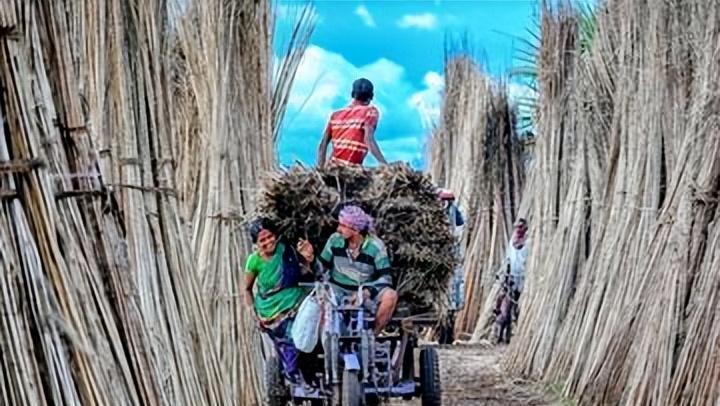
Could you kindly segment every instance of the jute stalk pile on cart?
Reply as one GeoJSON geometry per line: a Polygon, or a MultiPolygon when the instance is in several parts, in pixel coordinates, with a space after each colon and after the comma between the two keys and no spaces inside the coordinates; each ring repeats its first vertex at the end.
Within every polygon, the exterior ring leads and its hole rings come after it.
{"type": "Polygon", "coordinates": [[[393,279],[401,299],[401,304],[408,305],[413,313],[430,310],[445,312],[448,282],[457,261],[453,248],[453,238],[449,231],[447,216],[436,194],[436,188],[427,176],[402,164],[393,164],[385,167],[368,169],[339,166],[330,166],[320,169],[311,169],[299,166],[275,173],[268,180],[258,203],[260,213],[276,221],[283,236],[292,242],[300,238],[307,238],[314,246],[316,253],[321,251],[328,237],[336,230],[338,213],[345,204],[357,204],[374,217],[376,233],[387,245],[393,268],[393,279]]]}

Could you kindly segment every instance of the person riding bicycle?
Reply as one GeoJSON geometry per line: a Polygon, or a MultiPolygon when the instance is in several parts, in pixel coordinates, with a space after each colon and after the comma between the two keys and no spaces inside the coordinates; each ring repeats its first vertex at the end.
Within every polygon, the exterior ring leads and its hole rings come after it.
{"type": "MultiPolygon", "coordinates": [[[[524,287],[525,271],[529,242],[527,236],[528,227],[527,222],[524,218],[519,218],[515,224],[513,235],[508,245],[505,262],[503,262],[502,273],[509,266],[509,275],[502,277],[501,281],[506,281],[509,286],[505,286],[512,299],[517,302],[519,299],[524,287]]],[[[502,301],[502,291],[497,299],[495,313],[499,314],[502,301]]],[[[514,317],[517,318],[518,314],[518,307],[514,306],[515,312],[514,317]]]]}
{"type": "Polygon", "coordinates": [[[358,206],[348,205],[340,211],[337,232],[331,235],[318,258],[325,268],[329,270],[329,280],[337,299],[350,298],[357,294],[359,286],[363,286],[364,302],[369,301],[377,305],[375,320],[375,334],[381,332],[390,320],[397,304],[398,296],[392,285],[391,267],[386,247],[382,240],[374,234],[373,219],[358,206]]]}

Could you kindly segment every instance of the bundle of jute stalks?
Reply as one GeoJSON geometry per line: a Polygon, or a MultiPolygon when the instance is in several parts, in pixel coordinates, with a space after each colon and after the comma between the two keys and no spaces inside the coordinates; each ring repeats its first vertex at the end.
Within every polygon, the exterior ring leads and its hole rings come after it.
{"type": "Polygon", "coordinates": [[[576,398],[578,404],[679,405],[718,405],[720,373],[720,204],[720,92],[720,3],[697,0],[677,2],[637,2],[630,0],[597,1],[594,21],[587,25],[575,9],[552,8],[542,11],[538,71],[539,83],[538,142],[520,210],[529,219],[531,244],[517,332],[506,354],[509,371],[563,385],[563,394],[576,398]],[[584,42],[582,26],[594,26],[584,42]]]}
{"type": "Polygon", "coordinates": [[[445,308],[448,282],[457,261],[453,249],[454,240],[449,231],[447,216],[441,203],[437,198],[435,186],[426,175],[403,164],[392,164],[376,168],[360,168],[340,166],[328,166],[320,169],[297,166],[273,174],[267,181],[258,203],[260,214],[276,221],[283,236],[292,241],[306,237],[313,245],[316,252],[320,252],[328,238],[337,228],[337,213],[346,205],[354,204],[359,206],[375,218],[374,231],[386,244],[391,259],[394,282],[403,303],[410,306],[412,312],[431,310],[443,312],[445,308]]]}
{"type": "Polygon", "coordinates": [[[495,275],[504,259],[506,243],[512,231],[512,224],[518,216],[521,192],[525,177],[521,139],[516,132],[516,109],[509,101],[506,84],[493,79],[484,72],[482,65],[474,60],[466,49],[447,47],[446,51],[445,72],[445,89],[441,119],[430,140],[429,147],[429,171],[434,181],[452,190],[457,197],[458,205],[466,220],[462,240],[463,264],[465,285],[464,294],[464,307],[459,311],[455,320],[455,332],[459,338],[472,332],[485,303],[494,295],[493,289],[496,285],[495,275]]]}

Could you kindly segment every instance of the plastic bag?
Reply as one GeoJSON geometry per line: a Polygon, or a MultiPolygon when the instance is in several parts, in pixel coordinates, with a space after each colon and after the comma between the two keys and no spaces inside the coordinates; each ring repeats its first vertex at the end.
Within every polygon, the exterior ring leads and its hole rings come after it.
{"type": "Polygon", "coordinates": [[[295,347],[300,351],[308,353],[312,352],[318,342],[321,317],[321,308],[314,290],[303,300],[300,306],[291,329],[291,334],[295,347]]]}

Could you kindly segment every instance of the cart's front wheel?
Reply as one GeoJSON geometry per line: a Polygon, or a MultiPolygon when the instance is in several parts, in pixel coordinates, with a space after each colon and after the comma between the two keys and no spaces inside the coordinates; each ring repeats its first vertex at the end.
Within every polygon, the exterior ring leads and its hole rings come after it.
{"type": "Polygon", "coordinates": [[[341,392],[341,406],[362,406],[364,403],[364,393],[356,371],[345,370],[343,374],[341,392]]]}
{"type": "Polygon", "coordinates": [[[439,360],[437,352],[435,348],[425,348],[420,351],[420,380],[422,393],[421,398],[421,402],[422,406],[441,406],[441,388],[439,364],[439,360]]]}

